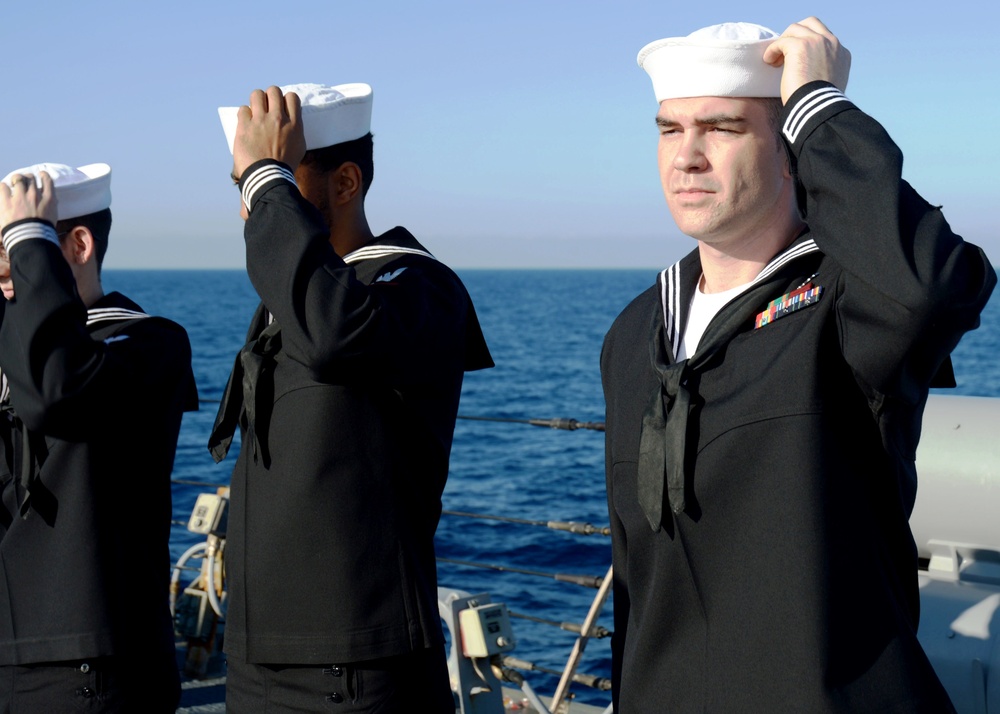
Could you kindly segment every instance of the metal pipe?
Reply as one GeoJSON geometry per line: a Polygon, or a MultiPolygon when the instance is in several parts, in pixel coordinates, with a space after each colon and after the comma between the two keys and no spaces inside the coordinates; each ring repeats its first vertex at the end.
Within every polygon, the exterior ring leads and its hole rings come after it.
{"type": "Polygon", "coordinates": [[[503,516],[499,516],[459,511],[443,510],[441,514],[472,518],[544,527],[554,530],[564,531],[582,535],[589,535],[596,534],[610,536],[610,527],[596,527],[588,523],[556,521],[542,521],[503,516]]]}
{"type": "Polygon", "coordinates": [[[613,565],[608,570],[599,590],[583,623],[582,634],[578,637],[564,671],[551,702],[551,711],[557,711],[560,704],[568,692],[570,682],[585,648],[589,633],[599,614],[610,592],[610,588],[613,578],[613,565]]]}
{"type": "Polygon", "coordinates": [[[554,579],[560,582],[566,582],[592,588],[601,588],[604,579],[599,576],[590,576],[570,574],[550,573],[494,564],[490,564],[440,557],[436,557],[437,561],[472,567],[512,572],[554,579]]]}
{"type": "MultiPolygon", "coordinates": [[[[502,660],[503,664],[507,667],[529,671],[537,671],[552,675],[558,676],[562,675],[562,671],[546,667],[530,662],[509,656],[504,656],[502,660]]],[[[611,679],[583,673],[574,673],[572,677],[573,682],[596,689],[603,691],[610,691],[611,687],[611,679]]]]}
{"type": "Polygon", "coordinates": [[[458,419],[477,421],[486,421],[525,424],[563,430],[576,430],[583,429],[588,430],[605,431],[605,422],[584,422],[571,418],[552,418],[548,419],[530,418],[526,419],[457,415],[458,419]]]}
{"type": "MultiPolygon", "coordinates": [[[[579,635],[582,631],[582,625],[576,623],[555,621],[519,613],[512,611],[507,612],[512,617],[523,619],[539,623],[557,627],[565,631],[572,632],[579,635]]],[[[595,625],[590,634],[590,638],[603,639],[609,637],[613,634],[611,630],[599,625],[595,625]]]]}

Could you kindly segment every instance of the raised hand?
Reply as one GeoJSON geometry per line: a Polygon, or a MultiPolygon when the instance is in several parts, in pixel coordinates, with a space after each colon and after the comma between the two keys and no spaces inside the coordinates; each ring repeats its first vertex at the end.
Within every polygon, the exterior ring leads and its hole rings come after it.
{"type": "Polygon", "coordinates": [[[763,57],[765,62],[776,67],[784,66],[781,82],[781,98],[784,104],[798,88],[811,81],[822,80],[829,81],[844,92],[847,85],[851,61],[850,53],[817,17],[809,17],[788,27],[765,51],[763,57]]]}
{"type": "Polygon", "coordinates": [[[39,218],[55,224],[57,219],[57,202],[51,176],[43,170],[39,175],[41,186],[37,185],[34,175],[15,174],[9,177],[6,182],[0,182],[0,229],[13,222],[28,218],[39,218]]]}
{"type": "Polygon", "coordinates": [[[245,169],[256,161],[267,158],[275,159],[287,164],[294,172],[306,151],[299,96],[292,92],[283,96],[278,86],[271,86],[266,91],[254,90],[250,96],[249,105],[240,106],[237,113],[238,120],[233,148],[234,166],[234,177],[240,177],[245,169]]]}

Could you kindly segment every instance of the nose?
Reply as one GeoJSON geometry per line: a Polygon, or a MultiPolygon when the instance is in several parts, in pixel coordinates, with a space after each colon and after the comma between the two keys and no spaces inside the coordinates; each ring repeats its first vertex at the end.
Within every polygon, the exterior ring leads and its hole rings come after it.
{"type": "Polygon", "coordinates": [[[697,131],[685,131],[677,145],[676,150],[672,163],[676,170],[687,172],[695,172],[704,170],[708,165],[704,149],[704,142],[703,135],[697,131]]]}

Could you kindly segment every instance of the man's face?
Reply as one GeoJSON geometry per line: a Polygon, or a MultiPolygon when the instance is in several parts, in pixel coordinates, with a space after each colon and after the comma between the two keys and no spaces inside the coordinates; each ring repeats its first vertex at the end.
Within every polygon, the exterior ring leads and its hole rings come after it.
{"type": "Polygon", "coordinates": [[[242,194],[239,187],[239,183],[240,177],[237,175],[234,167],[233,171],[231,171],[230,177],[239,195],[240,209],[240,216],[245,222],[248,218],[248,214],[247,209],[243,201],[242,194]]]}
{"type": "MultiPolygon", "coordinates": [[[[323,174],[309,167],[300,164],[294,172],[296,183],[303,197],[311,203],[329,220],[329,203],[327,179],[323,174]]],[[[240,195],[240,214],[244,221],[248,219],[248,211],[240,195]]],[[[230,173],[234,184],[238,187],[239,180],[234,171],[230,173]]]]}
{"type": "Polygon", "coordinates": [[[663,100],[656,119],[659,130],[658,164],[665,197],[673,218],[682,232],[700,241],[719,246],[735,244],[752,238],[788,216],[791,188],[786,156],[768,119],[764,103],[758,100],[722,97],[700,97],[663,100]]]}
{"type": "Polygon", "coordinates": [[[331,221],[329,193],[329,177],[311,166],[300,163],[294,174],[296,182],[300,192],[304,198],[317,208],[327,221],[331,221]]]}
{"type": "Polygon", "coordinates": [[[11,273],[11,268],[9,258],[4,247],[0,243],[0,288],[5,299],[10,300],[14,297],[14,288],[11,273]]]}
{"type": "MultiPolygon", "coordinates": [[[[0,243],[0,288],[5,299],[10,300],[14,297],[15,292],[11,274],[11,267],[9,257],[6,251],[0,243]]],[[[64,233],[59,235],[59,242],[61,251],[68,264],[72,267],[75,263],[71,241],[67,239],[68,233],[64,233]]]]}

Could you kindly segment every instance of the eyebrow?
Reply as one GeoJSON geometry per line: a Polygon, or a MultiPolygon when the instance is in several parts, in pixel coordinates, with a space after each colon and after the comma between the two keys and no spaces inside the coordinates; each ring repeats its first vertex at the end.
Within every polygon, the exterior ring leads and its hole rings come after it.
{"type": "Polygon", "coordinates": [[[240,178],[236,175],[234,171],[231,171],[231,172],[230,176],[234,184],[238,184],[240,180],[240,178]]]}
{"type": "MultiPolygon", "coordinates": [[[[700,126],[739,125],[746,125],[748,121],[744,116],[729,114],[715,114],[702,117],[695,118],[694,123],[700,126]]],[[[676,120],[656,115],[655,122],[658,127],[665,128],[680,126],[680,122],[676,120]]]]}

